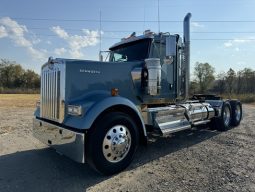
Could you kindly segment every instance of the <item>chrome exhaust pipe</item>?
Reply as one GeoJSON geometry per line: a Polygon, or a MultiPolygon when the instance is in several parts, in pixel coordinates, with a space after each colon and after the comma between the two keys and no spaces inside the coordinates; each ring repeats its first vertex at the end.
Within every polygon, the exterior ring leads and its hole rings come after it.
{"type": "Polygon", "coordinates": [[[183,31],[184,53],[184,57],[183,62],[184,60],[185,76],[185,99],[188,99],[189,97],[189,92],[190,74],[190,23],[191,13],[188,13],[185,17],[183,23],[183,31]]]}

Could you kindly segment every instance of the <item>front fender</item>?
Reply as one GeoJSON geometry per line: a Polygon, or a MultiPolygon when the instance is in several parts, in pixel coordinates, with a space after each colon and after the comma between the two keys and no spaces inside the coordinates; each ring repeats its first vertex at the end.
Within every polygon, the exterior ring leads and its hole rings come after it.
{"type": "MultiPolygon", "coordinates": [[[[90,128],[98,116],[107,109],[111,107],[113,107],[117,105],[122,105],[131,108],[134,112],[139,118],[141,122],[143,129],[144,134],[146,137],[146,131],[143,119],[139,111],[133,102],[132,102],[126,98],[119,96],[110,96],[109,94],[105,94],[103,98],[101,95],[100,100],[82,100],[78,101],[80,102],[75,102],[76,106],[78,104],[82,106],[84,113],[81,117],[73,116],[68,115],[65,120],[64,124],[71,127],[82,130],[86,130],[90,128]]],[[[95,98],[97,97],[92,97],[95,98]]]]}

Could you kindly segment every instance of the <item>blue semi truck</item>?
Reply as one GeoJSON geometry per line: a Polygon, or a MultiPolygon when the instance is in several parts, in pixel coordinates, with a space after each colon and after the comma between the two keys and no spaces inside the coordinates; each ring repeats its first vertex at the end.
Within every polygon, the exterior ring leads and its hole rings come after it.
{"type": "Polygon", "coordinates": [[[154,33],[147,30],[140,36],[133,34],[110,47],[107,60],[96,61],[65,59],[60,58],[54,59],[50,57],[47,63],[42,66],[41,77],[41,96],[34,114],[33,129],[34,136],[44,143],[54,148],[60,153],[65,155],[78,162],[88,163],[97,171],[107,175],[119,172],[126,168],[131,162],[138,145],[147,143],[147,136],[149,132],[165,135],[191,128],[199,125],[206,124],[220,131],[224,131],[239,124],[242,118],[242,106],[239,100],[224,100],[214,95],[200,95],[189,96],[190,66],[190,21],[191,15],[189,12],[184,19],[184,26],[183,39],[177,34],[173,35],[168,33],[154,33]]]}

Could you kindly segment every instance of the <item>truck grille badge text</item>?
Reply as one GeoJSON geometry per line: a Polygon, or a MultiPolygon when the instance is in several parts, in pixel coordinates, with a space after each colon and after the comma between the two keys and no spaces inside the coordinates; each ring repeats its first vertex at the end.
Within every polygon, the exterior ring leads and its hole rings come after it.
{"type": "Polygon", "coordinates": [[[80,73],[84,73],[97,74],[101,74],[101,72],[97,70],[92,70],[84,69],[80,69],[80,73]]]}

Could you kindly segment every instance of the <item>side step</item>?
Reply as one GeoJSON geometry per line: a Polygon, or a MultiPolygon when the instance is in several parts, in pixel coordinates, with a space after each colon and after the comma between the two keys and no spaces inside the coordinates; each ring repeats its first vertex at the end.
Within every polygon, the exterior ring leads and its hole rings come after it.
{"type": "Polygon", "coordinates": [[[153,108],[148,108],[146,112],[147,112],[148,119],[150,123],[151,124],[155,127],[159,129],[162,135],[166,135],[167,134],[172,133],[191,128],[191,124],[190,123],[187,119],[185,115],[186,108],[179,106],[172,105],[174,106],[161,107],[153,108]]]}
{"type": "Polygon", "coordinates": [[[191,127],[190,125],[185,125],[187,126],[181,126],[183,127],[179,126],[181,127],[169,128],[161,129],[162,134],[164,135],[169,134],[180,131],[188,129],[192,128],[191,127]]]}

